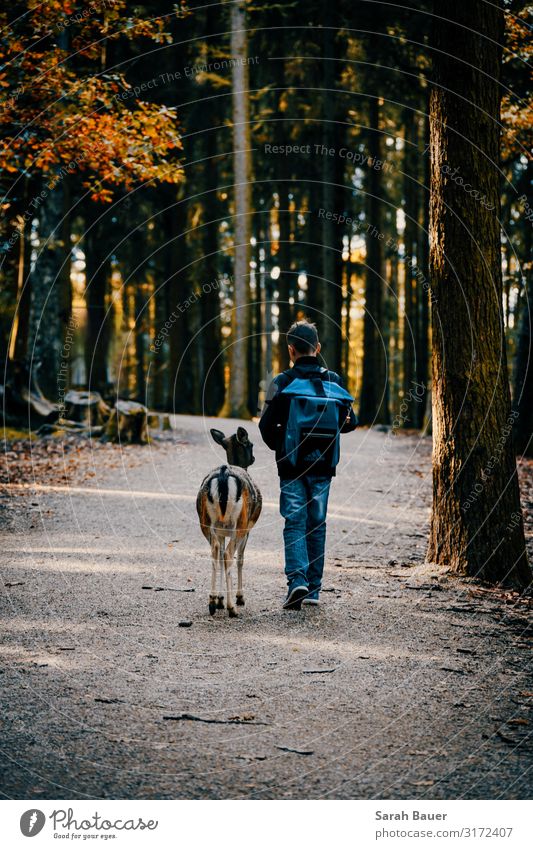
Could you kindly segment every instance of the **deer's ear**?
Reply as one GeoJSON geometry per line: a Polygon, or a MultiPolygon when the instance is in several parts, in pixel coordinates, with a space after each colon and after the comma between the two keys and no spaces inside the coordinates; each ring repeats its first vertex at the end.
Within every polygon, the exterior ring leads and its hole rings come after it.
{"type": "Polygon", "coordinates": [[[247,444],[249,441],[248,434],[245,428],[241,427],[238,427],[236,437],[237,437],[237,441],[241,443],[242,444],[247,444]]]}
{"type": "Polygon", "coordinates": [[[213,428],[209,430],[212,436],[212,437],[217,444],[224,445],[225,437],[224,433],[221,431],[213,428]]]}

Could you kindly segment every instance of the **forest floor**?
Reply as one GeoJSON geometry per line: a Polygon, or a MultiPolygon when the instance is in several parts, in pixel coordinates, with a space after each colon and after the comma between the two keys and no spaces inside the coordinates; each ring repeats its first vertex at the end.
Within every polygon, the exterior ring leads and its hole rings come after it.
{"type": "MultiPolygon", "coordinates": [[[[278,511],[278,482],[271,453],[262,445],[255,425],[246,425],[255,444],[256,463],[250,470],[263,492],[264,512],[250,537],[244,569],[246,606],[233,621],[222,610],[209,617],[210,552],[198,526],[194,500],[202,476],[225,459],[208,434],[213,421],[180,415],[171,434],[144,447],[91,446],[87,440],[48,440],[37,447],[20,441],[9,446],[3,477],[20,482],[4,486],[0,509],[4,522],[2,560],[1,791],[11,798],[247,798],[406,798],[531,798],[533,794],[533,680],[531,665],[533,615],[527,600],[494,592],[424,563],[431,492],[429,439],[362,429],[344,438],[341,466],[332,487],[328,525],[328,552],[321,606],[291,613],[280,609],[284,595],[282,526],[278,511]]],[[[532,506],[533,480],[530,466],[524,479],[526,504],[532,506]]],[[[216,420],[216,427],[232,433],[235,422],[216,420]]]]}

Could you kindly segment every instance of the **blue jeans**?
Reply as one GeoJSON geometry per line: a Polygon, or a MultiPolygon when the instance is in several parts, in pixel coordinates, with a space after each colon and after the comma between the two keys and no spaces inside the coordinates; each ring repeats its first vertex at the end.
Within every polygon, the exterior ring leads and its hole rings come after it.
{"type": "Polygon", "coordinates": [[[281,479],[280,512],[285,521],[284,534],[285,556],[285,571],[289,588],[307,583],[310,591],[320,591],[325,557],[326,518],[328,499],[331,480],[329,477],[319,477],[312,475],[303,475],[297,479],[281,479]]]}

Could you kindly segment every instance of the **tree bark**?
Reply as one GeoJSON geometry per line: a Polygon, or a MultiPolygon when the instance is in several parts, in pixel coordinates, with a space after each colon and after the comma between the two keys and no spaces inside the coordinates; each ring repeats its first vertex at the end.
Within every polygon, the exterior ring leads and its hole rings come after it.
{"type": "Polygon", "coordinates": [[[433,342],[433,503],[428,560],[450,566],[455,571],[498,584],[524,587],[532,580],[526,554],[516,466],[511,435],[512,421],[502,314],[502,287],[499,219],[499,87],[503,17],[501,2],[487,4],[482,1],[436,0],[437,25],[433,33],[434,84],[430,105],[432,165],[430,265],[433,300],[432,320],[433,342]],[[488,199],[484,205],[471,191],[481,192],[488,199]]]}
{"type": "Polygon", "coordinates": [[[248,359],[249,303],[250,243],[251,225],[250,221],[251,173],[248,57],[245,0],[231,0],[231,55],[235,62],[232,69],[234,194],[234,270],[230,378],[228,398],[225,411],[230,417],[249,418],[248,401],[248,359]]]}

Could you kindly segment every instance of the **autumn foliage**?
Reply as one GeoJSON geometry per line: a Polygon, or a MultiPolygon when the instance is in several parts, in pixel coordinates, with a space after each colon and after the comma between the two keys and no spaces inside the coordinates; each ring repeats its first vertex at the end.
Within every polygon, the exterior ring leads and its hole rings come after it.
{"type": "Polygon", "coordinates": [[[121,70],[110,66],[108,59],[111,48],[122,41],[145,39],[159,45],[168,38],[162,18],[144,19],[130,15],[125,0],[111,0],[89,4],[46,1],[21,3],[0,15],[2,35],[0,42],[0,85],[4,94],[1,114],[0,169],[11,177],[10,196],[16,195],[19,178],[41,176],[53,184],[64,169],[80,174],[81,188],[97,201],[110,201],[115,187],[121,186],[128,190],[140,182],[158,181],[176,183],[182,178],[178,155],[181,147],[176,109],[145,102],[138,98],[121,70]]]}

